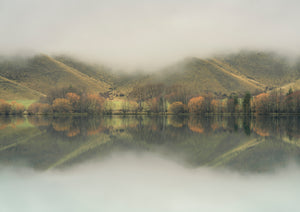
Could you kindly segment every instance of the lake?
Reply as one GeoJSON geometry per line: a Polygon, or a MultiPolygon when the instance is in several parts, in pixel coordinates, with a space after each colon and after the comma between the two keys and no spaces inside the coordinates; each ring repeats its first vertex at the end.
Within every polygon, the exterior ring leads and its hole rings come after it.
{"type": "Polygon", "coordinates": [[[297,203],[300,192],[300,117],[291,116],[281,117],[256,117],[212,116],[208,117],[186,116],[116,116],[94,117],[66,116],[55,117],[49,116],[30,116],[26,117],[2,116],[0,120],[0,211],[164,211],[299,211],[300,207],[297,203]]]}

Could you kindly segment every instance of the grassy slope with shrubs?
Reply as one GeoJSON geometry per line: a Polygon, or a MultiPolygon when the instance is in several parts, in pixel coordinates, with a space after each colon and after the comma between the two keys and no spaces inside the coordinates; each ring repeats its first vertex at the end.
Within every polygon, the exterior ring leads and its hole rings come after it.
{"type": "Polygon", "coordinates": [[[66,56],[51,57],[46,55],[39,55],[29,58],[16,58],[0,61],[0,98],[8,100],[23,98],[24,99],[36,99],[41,95],[46,94],[54,87],[67,87],[71,85],[76,88],[86,90],[91,93],[107,92],[111,87],[118,93],[129,94],[135,86],[161,82],[168,86],[177,85],[182,85],[198,94],[209,92],[220,94],[245,93],[245,91],[256,92],[261,92],[267,88],[282,87],[299,87],[300,65],[291,65],[286,58],[267,52],[259,52],[243,51],[235,54],[225,55],[207,59],[191,58],[182,61],[152,74],[138,73],[140,74],[113,74],[110,69],[103,66],[92,65],[66,56]]]}

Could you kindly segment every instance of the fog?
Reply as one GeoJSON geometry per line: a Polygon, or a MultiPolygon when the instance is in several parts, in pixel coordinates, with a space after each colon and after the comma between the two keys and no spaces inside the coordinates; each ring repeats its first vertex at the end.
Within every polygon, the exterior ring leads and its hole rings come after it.
{"type": "Polygon", "coordinates": [[[119,211],[146,211],[164,212],[189,211],[226,211],[264,211],[299,211],[300,207],[298,202],[300,193],[300,168],[294,165],[277,171],[273,173],[259,174],[243,174],[226,170],[215,170],[211,168],[203,168],[191,169],[152,154],[138,154],[129,153],[112,156],[104,161],[92,162],[63,170],[51,170],[44,172],[39,172],[26,168],[9,168],[1,167],[0,178],[0,211],[7,211],[11,212],[18,211],[30,212],[41,211],[106,211],[110,212],[119,211]]]}
{"type": "Polygon", "coordinates": [[[22,52],[54,54],[63,53],[115,66],[131,68],[157,68],[174,62],[189,56],[205,57],[215,53],[235,51],[247,48],[263,50],[273,50],[291,54],[299,54],[300,40],[299,14],[300,4],[298,0],[265,0],[257,1],[243,0],[213,1],[181,0],[91,0],[54,0],[50,1],[34,0],[0,0],[0,38],[1,54],[14,54],[22,52]]]}

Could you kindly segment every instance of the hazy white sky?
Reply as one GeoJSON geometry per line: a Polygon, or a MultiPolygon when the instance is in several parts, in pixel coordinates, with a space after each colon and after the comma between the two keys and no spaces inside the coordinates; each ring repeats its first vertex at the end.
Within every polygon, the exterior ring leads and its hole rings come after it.
{"type": "Polygon", "coordinates": [[[67,53],[106,63],[136,68],[149,66],[153,67],[167,64],[187,56],[205,56],[216,52],[235,51],[243,48],[277,50],[294,54],[299,54],[300,48],[300,1],[296,0],[204,0],[88,0],[0,0],[0,53],[11,54],[20,52],[67,53]]]}

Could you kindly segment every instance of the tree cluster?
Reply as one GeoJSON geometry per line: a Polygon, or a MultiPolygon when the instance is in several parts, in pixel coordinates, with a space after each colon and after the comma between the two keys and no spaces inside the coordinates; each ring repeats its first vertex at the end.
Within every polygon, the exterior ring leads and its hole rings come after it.
{"type": "Polygon", "coordinates": [[[25,107],[21,104],[14,101],[10,103],[9,103],[4,100],[0,99],[0,115],[20,115],[24,113],[25,109],[25,107]]]}
{"type": "Polygon", "coordinates": [[[91,94],[83,93],[79,94],[71,92],[66,93],[61,91],[59,92],[54,92],[53,95],[49,95],[44,99],[41,100],[41,102],[31,104],[28,108],[28,114],[41,114],[62,113],[80,113],[95,114],[99,114],[103,112],[105,99],[99,95],[95,94],[91,94]]]}

